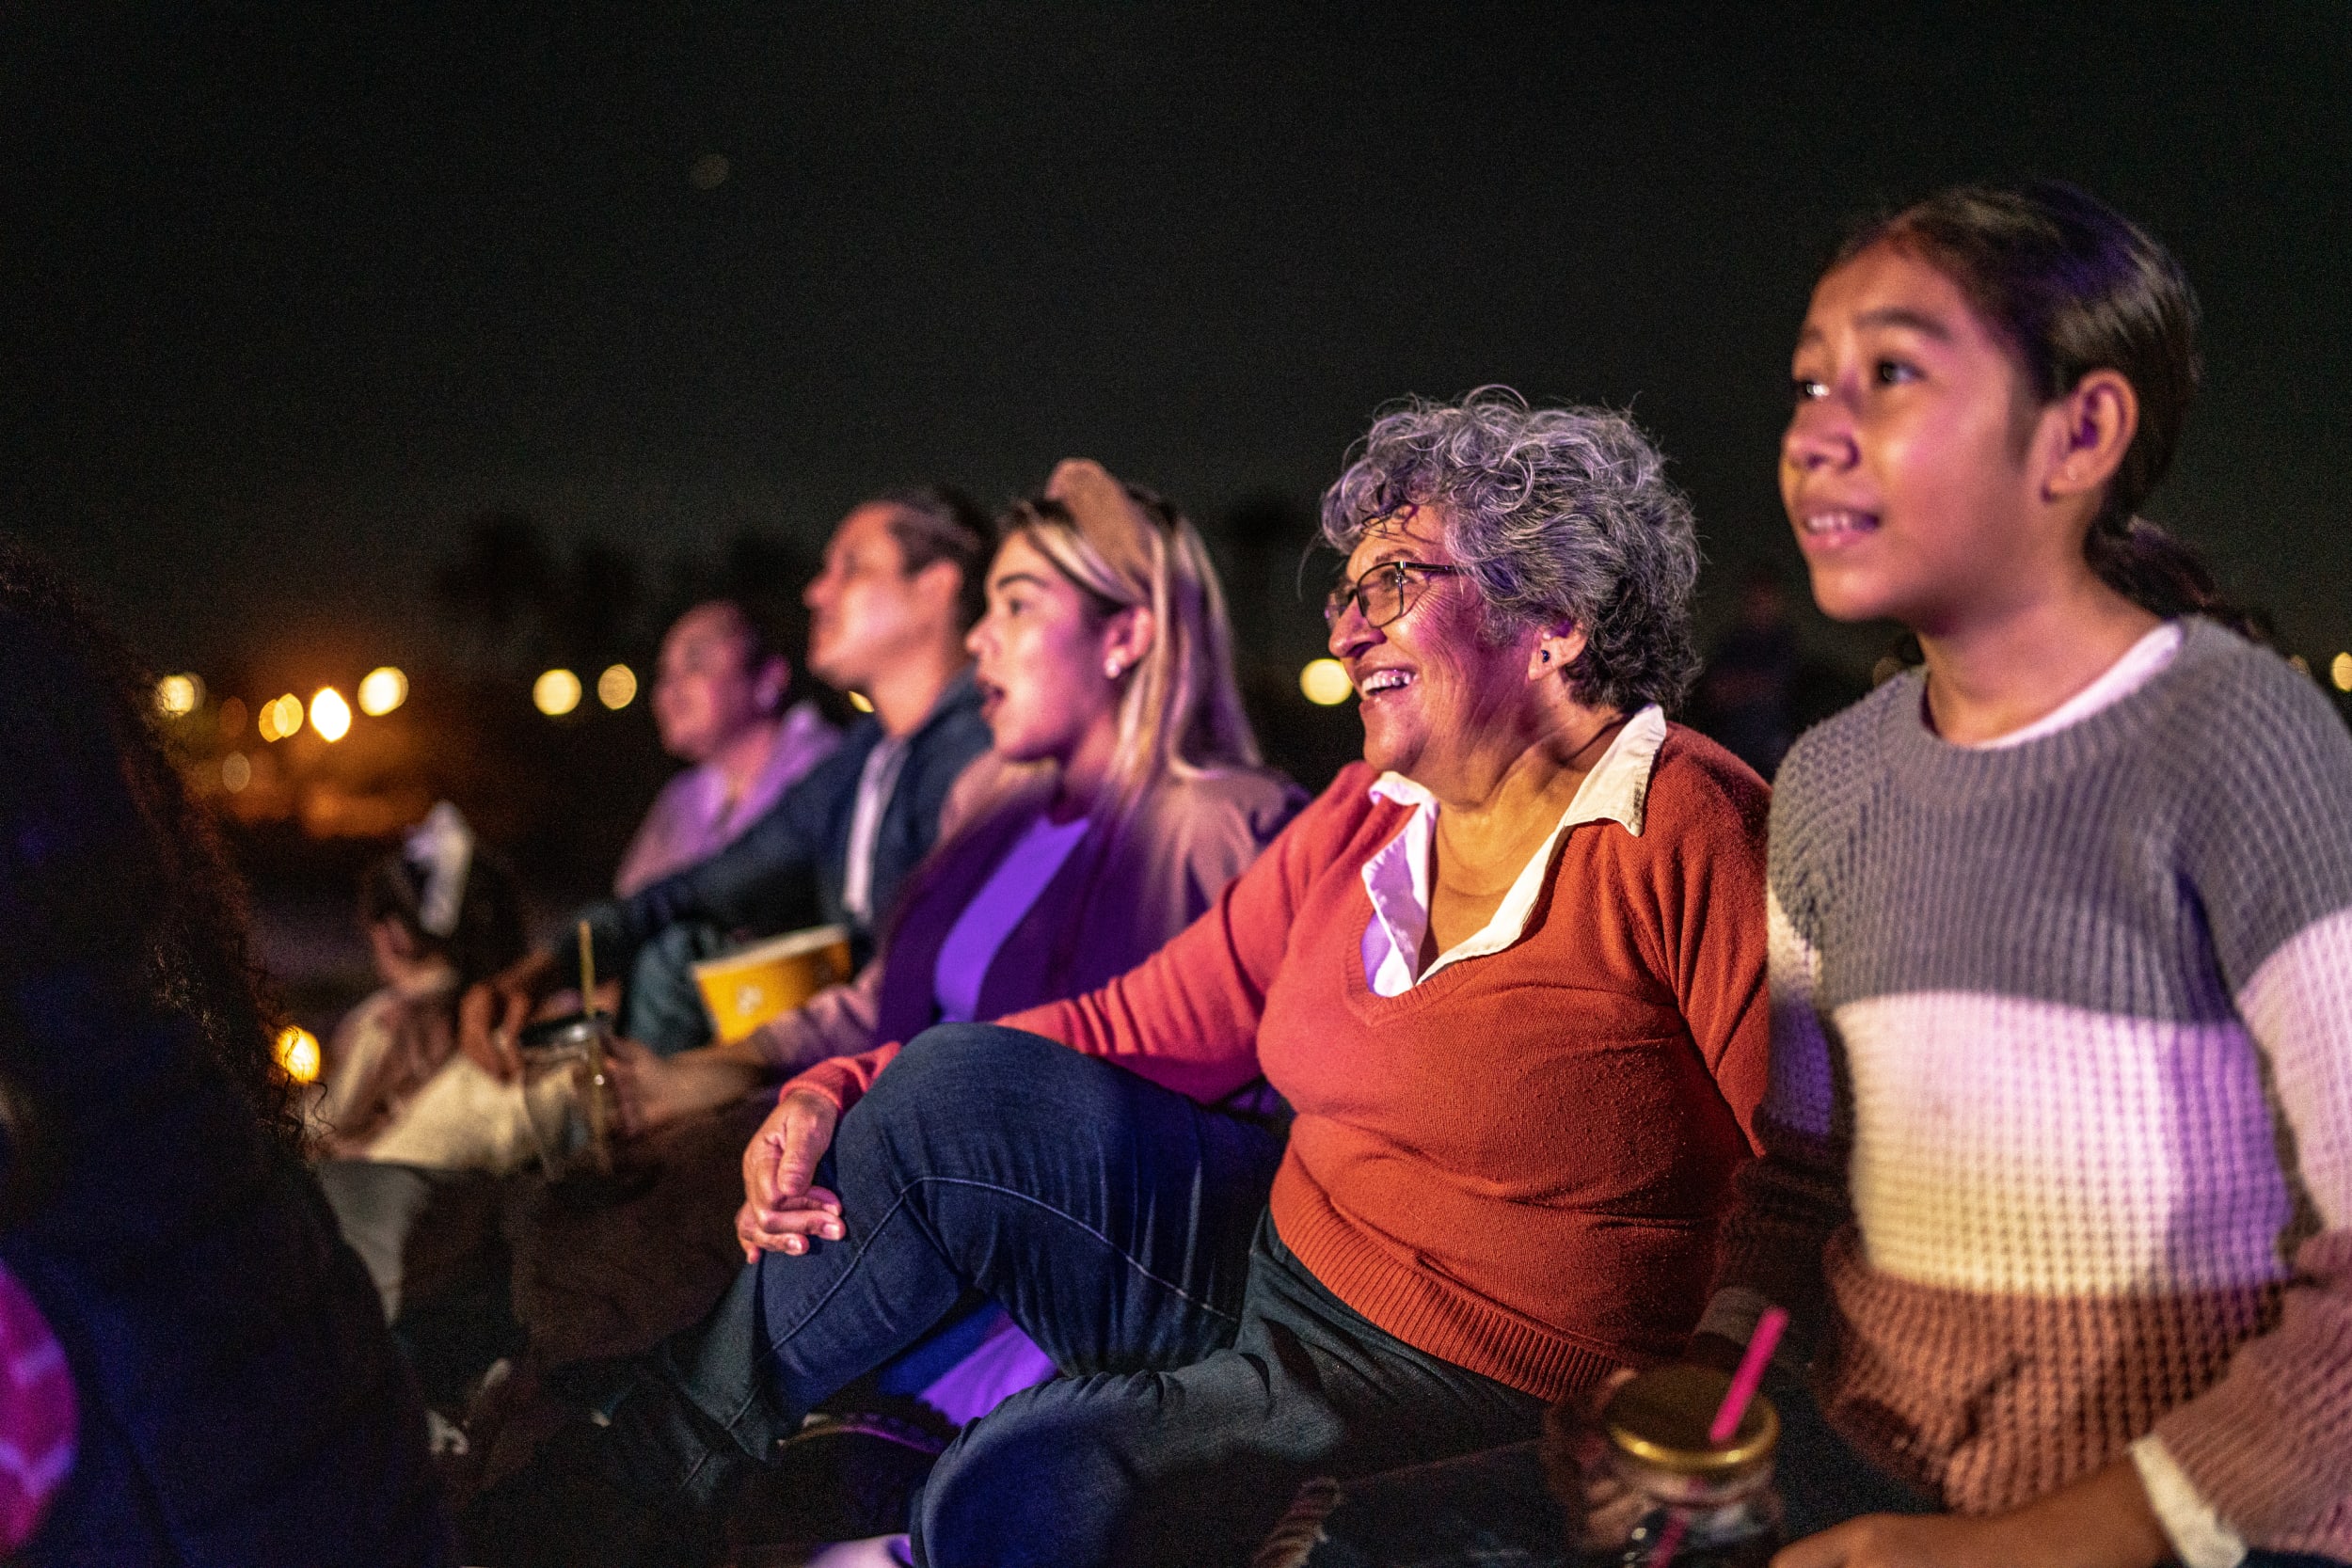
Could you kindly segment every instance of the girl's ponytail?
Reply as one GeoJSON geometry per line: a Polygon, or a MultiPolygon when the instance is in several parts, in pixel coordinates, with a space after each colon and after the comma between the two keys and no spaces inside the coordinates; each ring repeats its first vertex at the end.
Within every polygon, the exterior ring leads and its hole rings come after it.
{"type": "Polygon", "coordinates": [[[2197,613],[2217,621],[2245,636],[2263,641],[2245,610],[2227,600],[2204,559],[2191,546],[2148,520],[2135,515],[2125,517],[2118,527],[2103,516],[2086,539],[2086,555],[2094,572],[2110,589],[2163,618],[2197,613]]]}

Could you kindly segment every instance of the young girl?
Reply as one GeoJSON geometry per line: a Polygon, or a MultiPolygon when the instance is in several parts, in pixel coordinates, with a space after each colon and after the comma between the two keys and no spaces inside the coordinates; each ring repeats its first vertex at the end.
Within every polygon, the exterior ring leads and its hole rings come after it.
{"type": "Polygon", "coordinates": [[[472,832],[455,808],[442,801],[407,835],[403,850],[373,865],[362,879],[358,911],[382,988],[355,1007],[336,1029],[313,1120],[318,1149],[329,1157],[503,1173],[529,1160],[533,1147],[519,1096],[457,1052],[456,1002],[466,987],[513,961],[524,949],[524,921],[512,879],[495,859],[477,852],[472,832]]]}
{"type": "MultiPolygon", "coordinates": [[[[1739,1340],[1769,1301],[1793,1309],[1822,1416],[1869,1469],[1926,1493],[1950,1515],[1862,1517],[1787,1547],[1778,1568],[1912,1564],[2225,1565],[2352,1559],[2352,738],[2311,682],[2208,616],[2211,584],[2185,551],[2136,515],[2172,458],[2196,375],[2193,297],[2176,262],[2141,230],[2074,189],[1948,190],[1861,234],[1819,282],[1798,342],[1780,483],[1820,606],[1839,620],[1896,619],[1916,634],[1926,662],[1803,738],[1781,769],[1770,827],[1773,1082],[1759,1122],[1768,1155],[1744,1174],[1706,1328],[1739,1340]]],[[[1794,1525],[1823,1493],[1865,1479],[1788,1449],[1781,1472],[1794,1525]]]]}

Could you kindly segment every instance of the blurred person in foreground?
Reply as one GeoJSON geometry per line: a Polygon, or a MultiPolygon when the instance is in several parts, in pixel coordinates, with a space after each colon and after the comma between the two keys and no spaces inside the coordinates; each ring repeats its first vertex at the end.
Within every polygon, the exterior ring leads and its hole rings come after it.
{"type": "Polygon", "coordinates": [[[298,1152],[298,1126],[245,956],[240,899],[203,819],[149,726],[150,687],[41,567],[0,548],[0,1260],[16,1286],[0,1291],[17,1397],[61,1354],[80,1417],[68,1469],[56,1484],[56,1454],[25,1445],[15,1400],[0,1401],[0,1440],[11,1444],[10,1486],[43,1478],[57,1486],[45,1518],[9,1562],[244,1568],[447,1563],[453,1560],[426,1466],[422,1416],[359,1265],[342,1243],[298,1152]],[[55,1340],[45,1348],[28,1337],[26,1311],[55,1340]]]}
{"type": "Polygon", "coordinates": [[[1009,1399],[946,1450],[914,1505],[912,1538],[866,1544],[875,1560],[936,1563],[1199,1563],[1241,1558],[1307,1476],[1391,1465],[1534,1435],[1547,1401],[1681,1348],[1713,1262],[1713,1230],[1765,1080],[1762,784],[1726,752],[1663,718],[1693,673],[1688,603],[1698,562],[1691,515],[1657,452],[1623,417],[1485,393],[1384,416],[1325,501],[1325,537],[1349,556],[1328,635],[1360,693],[1365,752],[1192,927],[1147,962],[1092,993],[987,1024],[946,1024],[794,1079],[748,1153],[739,1236],[757,1260],[753,1334],[674,1340],[574,1452],[651,1560],[690,1560],[741,1472],[833,1390],[914,1342],[972,1292],[997,1301],[1066,1375],[1009,1399]],[[1216,1105],[1262,1072],[1297,1113],[1289,1135],[1216,1105]],[[758,1370],[754,1396],[714,1409],[694,1399],[696,1368],[729,1359],[758,1370]]]}
{"type": "MultiPolygon", "coordinates": [[[[895,492],[854,508],[834,531],[822,570],[803,595],[812,612],[809,670],[831,686],[863,695],[875,710],[851,727],[833,754],[783,794],[767,813],[718,853],[621,898],[588,907],[598,973],[628,977],[620,1031],[664,1055],[706,1042],[711,1030],[691,967],[739,940],[819,923],[847,925],[861,962],[907,875],[936,843],[941,810],[955,781],[989,742],[961,641],[981,610],[989,520],[969,499],[942,486],[895,492]]],[[[569,924],[563,938],[468,993],[461,1006],[461,1043],[470,1057],[502,1078],[516,1071],[516,1037],[538,1002],[577,970],[569,924]]]]}
{"type": "Polygon", "coordinates": [[[680,616],[664,636],[650,705],[664,752],[690,765],[662,787],[624,855],[615,877],[614,896],[624,898],[724,848],[774,805],[785,790],[828,758],[840,744],[840,735],[822,716],[812,698],[787,704],[793,673],[788,654],[742,603],[723,597],[698,604],[680,616]]]}

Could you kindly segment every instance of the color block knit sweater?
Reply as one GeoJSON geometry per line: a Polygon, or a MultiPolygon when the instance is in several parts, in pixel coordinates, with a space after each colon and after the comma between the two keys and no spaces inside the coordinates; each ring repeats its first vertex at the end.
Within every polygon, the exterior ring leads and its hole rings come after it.
{"type": "MultiPolygon", "coordinates": [[[[1751,1155],[1747,1123],[1764,1089],[1769,1026],[1762,923],[1765,788],[1742,764],[1693,732],[1672,728],[1656,757],[1638,837],[1614,820],[1583,822],[1563,834],[1549,882],[1520,939],[1500,952],[1454,963],[1394,998],[1374,994],[1364,975],[1363,935],[1373,912],[1360,870],[1411,816],[1410,808],[1371,796],[1369,768],[1347,768],[1203,916],[1144,964],[1090,994],[1004,1019],[1210,1102],[1263,1073],[1297,1113],[1270,1203],[1279,1235],[1315,1277],[1375,1324],[1415,1347],[1541,1398],[1558,1398],[1623,1363],[1646,1363],[1678,1352],[1701,1305],[1732,1171],[1751,1155]]],[[[793,1082],[849,1103],[891,1057],[890,1048],[822,1064],[793,1082]]]]}
{"type": "Polygon", "coordinates": [[[1971,751],[1943,743],[1923,722],[1920,677],[1900,677],[1801,740],[1778,778],[1771,833],[1773,1075],[1758,1125],[1768,1154],[1742,1176],[1708,1326],[1725,1328],[1765,1298],[1787,1304],[1821,1334],[1814,1378],[1831,1419],[1866,1452],[1970,1512],[2014,1506],[2095,1469],[2141,1438],[2225,1528],[2253,1545],[2352,1560],[2352,737],[2308,679],[2208,622],[2191,622],[2173,663],[2143,687],[2065,730],[2010,749],[1971,751]]]}

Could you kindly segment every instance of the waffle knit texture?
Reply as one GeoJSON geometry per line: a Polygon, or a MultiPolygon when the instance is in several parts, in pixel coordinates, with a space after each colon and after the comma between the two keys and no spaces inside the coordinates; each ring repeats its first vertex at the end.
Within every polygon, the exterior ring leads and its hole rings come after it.
{"type": "MultiPolygon", "coordinates": [[[[1677,726],[1658,751],[1638,836],[1611,819],[1580,823],[1562,834],[1552,873],[1520,939],[1500,952],[1456,962],[1394,998],[1374,994],[1364,975],[1363,937],[1372,911],[1361,867],[1404,829],[1412,809],[1371,795],[1372,770],[1348,767],[1200,920],[1142,965],[1091,993],[1002,1020],[1105,1058],[1206,1103],[1263,1074],[1297,1113],[1270,1201],[1279,1238],[1322,1284],[1380,1328],[1420,1350],[1541,1398],[1558,1399],[1623,1364],[1644,1365],[1677,1353],[1695,1322],[1733,1170],[1753,1153],[1748,1125],[1764,1087],[1769,1037],[1762,911],[1765,787],[1714,743],[1677,726]]],[[[793,1082],[848,1104],[889,1058],[890,1049],[821,1064],[793,1082]]]]}
{"type": "Polygon", "coordinates": [[[2149,1435],[2222,1522],[2254,1547],[2352,1560],[2352,737],[2308,678],[2209,622],[2192,621],[2169,669],[2072,727],[2010,749],[1968,750],[1943,743],[1923,722],[1921,677],[1906,674],[1804,737],[1783,765],[1772,810],[1770,905],[1773,1018],[1772,1083],[1757,1122],[1768,1155],[1740,1176],[1709,1327],[1765,1299],[1789,1306],[1819,1346],[1813,1371],[1824,1408],[1844,1434],[1880,1463],[1972,1513],[2017,1506],[2098,1468],[2149,1435]]]}

